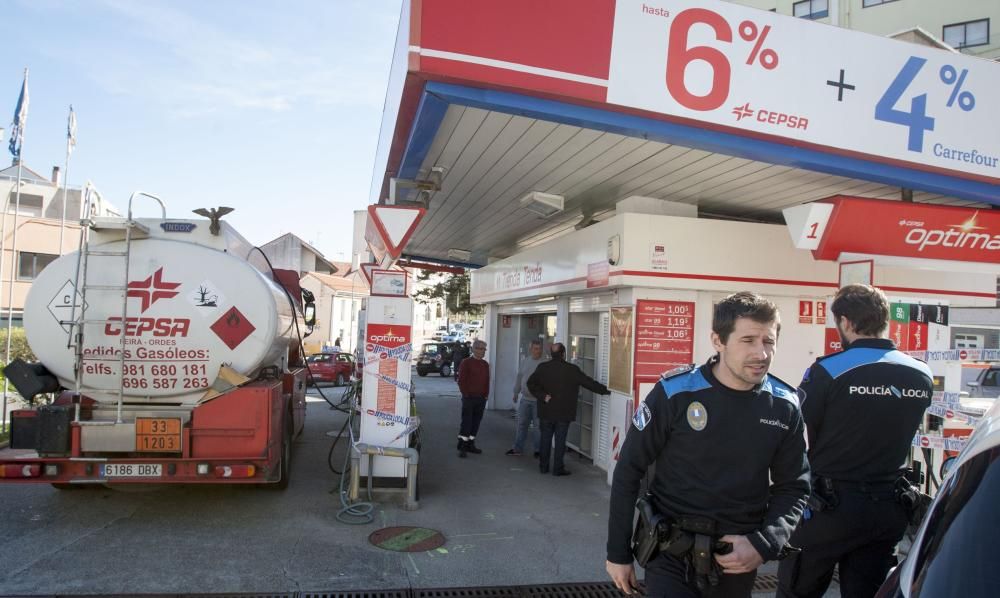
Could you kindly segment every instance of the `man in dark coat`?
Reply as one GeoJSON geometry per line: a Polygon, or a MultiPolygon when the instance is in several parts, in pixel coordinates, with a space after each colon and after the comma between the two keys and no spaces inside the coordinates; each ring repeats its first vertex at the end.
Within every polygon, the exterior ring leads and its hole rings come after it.
{"type": "Polygon", "coordinates": [[[572,473],[563,466],[567,435],[570,423],[575,420],[579,387],[582,386],[598,394],[605,395],[611,394],[607,387],[584,374],[576,365],[566,362],[565,357],[565,346],[561,343],[554,343],[550,348],[551,360],[540,364],[527,381],[528,390],[538,399],[538,414],[540,422],[540,472],[544,474],[550,471],[550,455],[552,451],[552,439],[555,435],[555,448],[552,460],[552,475],[557,476],[564,476],[572,473]]]}

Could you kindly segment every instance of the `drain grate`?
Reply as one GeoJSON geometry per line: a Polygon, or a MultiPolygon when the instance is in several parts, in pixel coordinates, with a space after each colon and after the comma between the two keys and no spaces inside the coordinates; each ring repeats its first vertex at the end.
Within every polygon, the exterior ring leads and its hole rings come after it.
{"type": "Polygon", "coordinates": [[[410,591],[405,589],[398,590],[366,591],[323,592],[303,592],[298,595],[301,598],[410,598],[410,591]]]}

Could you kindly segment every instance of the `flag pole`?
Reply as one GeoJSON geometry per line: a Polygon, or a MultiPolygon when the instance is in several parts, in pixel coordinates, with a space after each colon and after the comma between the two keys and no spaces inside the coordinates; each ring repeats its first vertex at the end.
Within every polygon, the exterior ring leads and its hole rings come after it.
{"type": "Polygon", "coordinates": [[[66,223],[66,214],[68,199],[69,163],[72,150],[75,143],[75,117],[72,105],[70,105],[70,113],[68,118],[66,156],[65,160],[63,193],[62,210],[60,225],[59,248],[59,255],[63,255],[64,251],[64,235],[66,223]]]}
{"type": "MultiPolygon", "coordinates": [[[[28,69],[25,67],[22,91],[18,104],[18,109],[15,114],[15,126],[11,144],[12,152],[15,147],[18,166],[15,196],[15,207],[12,236],[11,279],[8,286],[8,296],[6,332],[6,346],[3,365],[6,366],[10,360],[11,336],[13,309],[13,290],[17,268],[17,235],[23,165],[23,143],[25,134],[27,105],[22,108],[22,103],[27,103],[27,91],[28,69]]],[[[4,375],[2,415],[0,425],[5,431],[8,427],[7,416],[9,385],[9,378],[4,375]]],[[[6,222],[6,209],[3,215],[4,223],[6,222]]],[[[0,253],[0,261],[2,261],[2,253],[0,253]]]]}

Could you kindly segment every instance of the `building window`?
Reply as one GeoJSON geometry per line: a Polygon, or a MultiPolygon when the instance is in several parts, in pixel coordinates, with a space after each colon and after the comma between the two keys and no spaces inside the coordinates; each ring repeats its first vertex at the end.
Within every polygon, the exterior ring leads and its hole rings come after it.
{"type": "Polygon", "coordinates": [[[808,19],[818,19],[828,17],[828,0],[804,0],[793,4],[793,16],[808,19]]]}
{"type": "Polygon", "coordinates": [[[862,4],[864,8],[876,6],[897,1],[898,0],[863,0],[862,4]]]}
{"type": "Polygon", "coordinates": [[[58,257],[58,255],[26,252],[19,252],[18,257],[18,280],[34,280],[44,268],[58,257]]]}
{"type": "Polygon", "coordinates": [[[954,334],[954,348],[959,349],[982,349],[984,344],[984,335],[964,334],[954,334]]]}
{"type": "Polygon", "coordinates": [[[12,214],[16,212],[21,215],[32,216],[42,216],[43,196],[29,194],[22,192],[18,203],[15,192],[11,191],[7,207],[7,213],[12,214]]]}
{"type": "Polygon", "coordinates": [[[943,38],[945,42],[955,48],[963,48],[975,46],[985,45],[989,43],[989,19],[978,20],[943,26],[943,38]]]}

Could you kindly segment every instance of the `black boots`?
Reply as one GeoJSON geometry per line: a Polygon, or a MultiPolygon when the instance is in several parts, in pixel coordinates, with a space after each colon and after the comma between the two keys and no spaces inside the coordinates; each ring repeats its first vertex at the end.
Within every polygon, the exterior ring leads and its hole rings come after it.
{"type": "Polygon", "coordinates": [[[458,441],[457,448],[460,458],[466,458],[468,453],[477,454],[481,454],[483,451],[474,445],[474,440],[464,440],[460,438],[458,441]]]}

